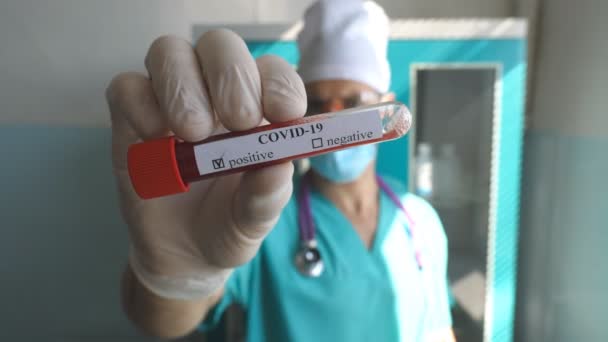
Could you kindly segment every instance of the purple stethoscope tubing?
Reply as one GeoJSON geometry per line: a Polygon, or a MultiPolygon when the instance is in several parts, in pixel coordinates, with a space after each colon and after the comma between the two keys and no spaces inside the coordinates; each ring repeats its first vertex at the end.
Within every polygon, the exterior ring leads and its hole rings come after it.
{"type": "MultiPolygon", "coordinates": [[[[300,192],[298,196],[298,220],[300,240],[303,246],[316,246],[315,236],[316,232],[312,216],[312,212],[310,204],[310,184],[309,175],[305,175],[302,180],[300,192]]],[[[377,174],[376,178],[379,187],[404,214],[407,221],[406,230],[408,236],[412,242],[414,249],[414,255],[418,269],[422,271],[423,265],[422,255],[416,242],[416,238],[415,229],[416,225],[414,220],[397,195],[393,192],[385,181],[377,174]]]]}

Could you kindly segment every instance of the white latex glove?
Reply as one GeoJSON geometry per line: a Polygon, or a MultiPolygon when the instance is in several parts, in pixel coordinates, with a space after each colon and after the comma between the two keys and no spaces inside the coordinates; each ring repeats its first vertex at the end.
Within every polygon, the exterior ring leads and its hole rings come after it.
{"type": "Polygon", "coordinates": [[[275,56],[265,56],[254,61],[242,39],[231,31],[219,30],[206,33],[193,48],[186,40],[170,36],[159,38],[150,46],[145,62],[150,77],[136,73],[123,73],[113,79],[106,94],[111,113],[113,166],[119,192],[122,213],[129,227],[131,245],[130,264],[139,281],[158,295],[175,299],[192,299],[206,297],[221,287],[233,268],[250,260],[256,253],[263,239],[274,225],[292,193],[292,164],[288,162],[258,170],[193,183],[187,193],[149,200],[141,200],[132,189],[127,170],[127,150],[130,144],[171,134],[187,141],[197,141],[219,132],[244,130],[259,126],[265,119],[270,122],[286,121],[303,116],[306,109],[306,96],[303,83],[293,68],[285,61],[275,56]]]}

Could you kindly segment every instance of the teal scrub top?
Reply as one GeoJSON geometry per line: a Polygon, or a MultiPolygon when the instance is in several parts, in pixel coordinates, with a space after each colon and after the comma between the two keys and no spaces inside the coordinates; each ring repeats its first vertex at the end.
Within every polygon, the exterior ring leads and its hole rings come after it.
{"type": "Polygon", "coordinates": [[[245,309],[248,341],[425,341],[431,334],[451,328],[446,272],[447,262],[447,240],[440,221],[434,209],[422,199],[406,192],[404,187],[396,181],[385,179],[416,222],[417,243],[422,254],[424,266],[420,271],[415,261],[413,245],[406,231],[407,219],[386,194],[381,192],[378,227],[371,249],[367,248],[349,221],[330,201],[313,189],[311,196],[311,204],[318,245],[325,267],[321,276],[317,278],[302,276],[294,265],[294,257],[300,245],[298,225],[296,195],[292,196],[277,224],[265,240],[256,256],[248,263],[236,269],[226,283],[223,297],[200,327],[204,330],[218,322],[225,309],[235,301],[245,309]]]}

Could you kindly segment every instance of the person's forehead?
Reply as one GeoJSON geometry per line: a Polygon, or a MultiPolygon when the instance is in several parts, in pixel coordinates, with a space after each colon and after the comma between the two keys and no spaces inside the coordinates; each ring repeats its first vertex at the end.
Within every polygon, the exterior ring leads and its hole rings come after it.
{"type": "Polygon", "coordinates": [[[375,92],[373,88],[361,82],[350,80],[321,80],[309,82],[305,84],[307,95],[311,97],[325,98],[330,97],[346,97],[359,94],[363,92],[375,92]]]}

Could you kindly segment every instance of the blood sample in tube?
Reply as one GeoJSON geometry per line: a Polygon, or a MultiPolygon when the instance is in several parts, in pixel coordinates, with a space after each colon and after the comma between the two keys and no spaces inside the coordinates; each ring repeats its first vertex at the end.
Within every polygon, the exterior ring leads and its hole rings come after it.
{"type": "Polygon", "coordinates": [[[377,143],[391,140],[404,136],[411,126],[411,114],[404,104],[397,102],[387,102],[340,111],[309,116],[285,122],[265,125],[246,131],[232,132],[216,135],[198,142],[184,142],[173,136],[141,142],[130,146],[128,153],[128,168],[131,181],[136,192],[142,199],[147,199],[186,192],[190,183],[201,180],[272,165],[292,160],[305,158],[365,144],[377,143]]]}

